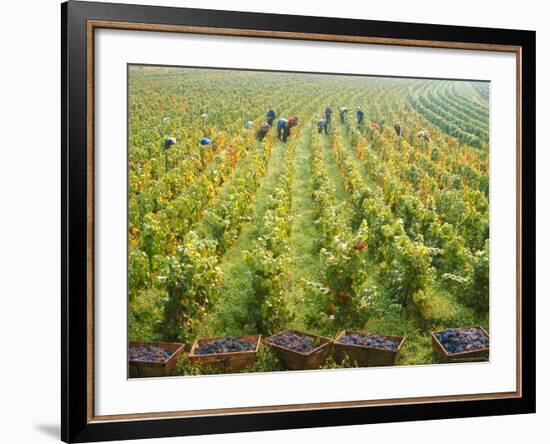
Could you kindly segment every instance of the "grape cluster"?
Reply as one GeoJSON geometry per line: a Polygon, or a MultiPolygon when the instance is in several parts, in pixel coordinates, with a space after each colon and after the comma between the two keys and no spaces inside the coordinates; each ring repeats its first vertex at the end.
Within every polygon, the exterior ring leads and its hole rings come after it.
{"type": "Polygon", "coordinates": [[[357,345],[383,349],[387,350],[396,351],[398,347],[398,344],[391,340],[383,336],[373,334],[359,333],[347,333],[338,340],[339,343],[347,345],[357,345]]]}
{"type": "Polygon", "coordinates": [[[163,349],[159,347],[153,346],[130,346],[129,349],[129,361],[154,362],[164,362],[170,357],[172,353],[163,349]]]}
{"type": "Polygon", "coordinates": [[[195,350],[195,354],[200,355],[234,352],[243,352],[252,351],[255,349],[255,345],[243,339],[233,336],[227,336],[222,338],[203,341],[195,350]]]}
{"type": "Polygon", "coordinates": [[[295,333],[290,332],[286,332],[271,339],[270,342],[276,345],[282,346],[297,352],[302,353],[308,353],[315,349],[316,347],[314,340],[308,336],[301,336],[295,333]]]}
{"type": "Polygon", "coordinates": [[[467,351],[473,351],[482,349],[489,346],[489,338],[478,328],[472,327],[470,328],[449,328],[435,334],[435,335],[439,341],[449,353],[457,353],[467,351]]]}

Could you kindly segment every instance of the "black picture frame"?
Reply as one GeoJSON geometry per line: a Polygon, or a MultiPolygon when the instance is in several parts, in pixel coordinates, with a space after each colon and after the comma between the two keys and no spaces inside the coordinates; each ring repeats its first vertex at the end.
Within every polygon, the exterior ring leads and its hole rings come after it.
{"type": "Polygon", "coordinates": [[[535,413],[535,109],[535,31],[527,31],[451,26],[285,15],[70,1],[61,5],[62,139],[62,246],[62,325],[62,384],[61,439],[66,442],[83,442],[301,428],[500,415],[535,413]],[[491,45],[512,45],[521,48],[521,112],[530,116],[521,120],[521,155],[519,159],[521,183],[521,259],[521,330],[521,396],[511,398],[382,405],[363,407],[257,413],[110,421],[95,421],[90,415],[89,376],[92,371],[88,357],[90,337],[93,333],[93,313],[88,302],[89,278],[88,220],[90,216],[87,148],[90,135],[87,130],[89,111],[87,105],[87,52],[88,24],[90,20],[170,25],[179,25],[339,36],[364,36],[383,39],[404,39],[418,41],[458,42],[491,45]]]}

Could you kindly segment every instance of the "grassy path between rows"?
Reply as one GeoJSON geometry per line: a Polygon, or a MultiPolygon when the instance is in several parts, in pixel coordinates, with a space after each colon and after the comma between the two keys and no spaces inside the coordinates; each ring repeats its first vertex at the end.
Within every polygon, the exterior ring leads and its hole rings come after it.
{"type": "Polygon", "coordinates": [[[243,253],[252,248],[254,240],[259,236],[263,221],[263,217],[269,202],[269,197],[275,186],[278,173],[284,168],[283,156],[285,145],[277,141],[273,147],[271,157],[268,162],[268,170],[259,187],[253,199],[253,212],[250,222],[245,225],[237,241],[225,254],[220,265],[223,275],[219,299],[215,303],[211,312],[206,315],[196,335],[198,337],[209,337],[229,335],[249,334],[256,333],[252,327],[247,328],[246,307],[250,292],[251,284],[247,266],[243,259],[243,253]]]}
{"type": "Polygon", "coordinates": [[[320,270],[319,256],[317,250],[317,243],[319,236],[315,222],[314,205],[311,197],[313,189],[313,182],[311,172],[312,157],[311,148],[311,122],[302,129],[302,136],[296,145],[295,164],[296,171],[292,191],[292,229],[290,241],[292,266],[291,277],[291,296],[288,302],[291,310],[296,315],[291,323],[292,327],[302,330],[307,330],[303,316],[307,310],[302,306],[307,303],[305,295],[305,281],[315,281],[319,279],[320,270]]]}

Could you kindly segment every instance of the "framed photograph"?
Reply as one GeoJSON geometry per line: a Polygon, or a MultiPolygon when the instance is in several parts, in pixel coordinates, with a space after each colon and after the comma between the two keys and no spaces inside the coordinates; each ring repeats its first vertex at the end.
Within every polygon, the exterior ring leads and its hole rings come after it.
{"type": "Polygon", "coordinates": [[[526,31],[68,1],[62,5],[62,440],[82,442],[525,413],[535,412],[535,32],[526,31]]]}

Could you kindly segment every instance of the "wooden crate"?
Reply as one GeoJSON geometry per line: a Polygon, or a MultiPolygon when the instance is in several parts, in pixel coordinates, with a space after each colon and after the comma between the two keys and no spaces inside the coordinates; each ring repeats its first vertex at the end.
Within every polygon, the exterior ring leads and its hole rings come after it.
{"type": "Polygon", "coordinates": [[[129,374],[130,378],[152,377],[170,376],[172,374],[175,364],[184,350],[184,345],[179,343],[157,342],[158,343],[146,342],[130,342],[128,347],[143,347],[152,346],[161,348],[171,353],[170,357],[163,362],[133,361],[129,360],[129,374]]]}
{"type": "Polygon", "coordinates": [[[256,346],[254,350],[242,352],[232,352],[222,353],[204,354],[200,355],[195,353],[196,349],[202,345],[206,341],[210,341],[223,338],[200,339],[195,341],[188,356],[190,361],[194,364],[198,364],[204,367],[216,370],[220,370],[226,372],[234,372],[243,370],[253,364],[256,360],[261,339],[261,335],[246,335],[242,336],[237,336],[238,339],[245,340],[256,346]]]}
{"type": "Polygon", "coordinates": [[[319,369],[326,361],[332,350],[332,339],[316,335],[295,330],[288,330],[269,337],[265,339],[265,342],[279,359],[285,368],[293,370],[319,369]],[[309,353],[303,353],[292,350],[283,346],[280,346],[271,342],[274,338],[289,332],[302,336],[307,336],[319,341],[320,345],[309,353]]]}
{"type": "MultiPolygon", "coordinates": [[[[489,357],[489,346],[482,349],[471,351],[467,351],[456,353],[449,353],[436,337],[436,334],[440,333],[444,330],[433,332],[431,331],[432,343],[433,348],[437,355],[440,362],[446,363],[477,362],[488,361],[489,357]]],[[[490,340],[489,335],[485,329],[481,326],[471,326],[467,327],[457,327],[460,328],[475,328],[480,329],[485,336],[490,340]]]]}
{"type": "Polygon", "coordinates": [[[345,330],[338,335],[333,344],[333,353],[335,361],[339,364],[347,357],[352,365],[355,361],[360,367],[373,366],[387,366],[394,365],[401,351],[405,338],[402,336],[397,336],[377,335],[393,341],[397,344],[397,349],[393,351],[361,345],[351,345],[339,343],[339,339],[348,334],[375,334],[371,333],[345,330]]]}

